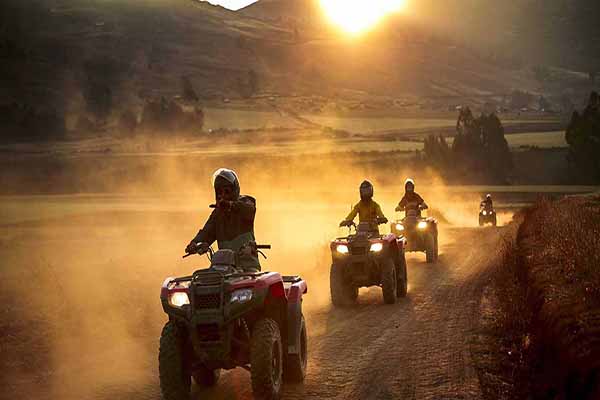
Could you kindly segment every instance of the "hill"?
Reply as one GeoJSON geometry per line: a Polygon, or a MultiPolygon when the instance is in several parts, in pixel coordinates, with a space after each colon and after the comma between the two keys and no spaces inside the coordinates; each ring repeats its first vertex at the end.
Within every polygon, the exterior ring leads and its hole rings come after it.
{"type": "Polygon", "coordinates": [[[325,28],[318,12],[314,24],[304,25],[265,16],[285,13],[296,16],[314,15],[316,4],[308,0],[265,0],[237,12],[191,0],[138,0],[125,2],[118,0],[93,1],[89,0],[4,0],[0,6],[0,59],[0,104],[18,103],[10,113],[37,113],[39,109],[49,108],[71,120],[84,113],[100,113],[103,119],[130,108],[140,110],[144,101],[179,95],[182,91],[182,82],[188,82],[202,102],[236,99],[249,100],[273,96],[301,97],[322,96],[334,101],[351,98],[367,101],[377,98],[388,103],[416,104],[422,99],[448,106],[477,98],[482,102],[491,97],[498,99],[517,88],[537,92],[548,90],[559,92],[567,76],[570,83],[585,81],[585,77],[561,71],[553,87],[541,87],[526,64],[516,62],[509,53],[485,52],[437,33],[431,26],[405,16],[391,18],[364,37],[351,40],[325,28]]]}

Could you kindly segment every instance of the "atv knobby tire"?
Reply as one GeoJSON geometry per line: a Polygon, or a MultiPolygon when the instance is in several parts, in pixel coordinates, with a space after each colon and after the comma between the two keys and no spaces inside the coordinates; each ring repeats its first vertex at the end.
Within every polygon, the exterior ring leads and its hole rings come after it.
{"type": "Polygon", "coordinates": [[[399,265],[397,271],[397,284],[396,293],[398,298],[406,297],[407,293],[407,271],[406,260],[403,252],[399,257],[399,265]]]}
{"type": "Polygon", "coordinates": [[[185,400],[189,399],[191,386],[191,376],[187,370],[184,355],[186,339],[185,333],[172,322],[168,322],[163,328],[160,339],[159,356],[159,376],[161,393],[164,400],[185,400]]]}
{"type": "Polygon", "coordinates": [[[428,263],[432,263],[436,262],[437,258],[436,243],[436,238],[433,234],[429,234],[427,238],[426,255],[426,262],[428,263]]]}
{"type": "Polygon", "coordinates": [[[194,380],[199,386],[208,387],[215,386],[220,378],[220,374],[221,370],[217,369],[212,370],[202,366],[199,370],[195,371],[193,375],[194,380]]]}
{"type": "Polygon", "coordinates": [[[387,304],[393,304],[396,302],[397,290],[397,284],[396,269],[392,260],[390,259],[384,259],[382,262],[382,287],[384,302],[387,304]]]}
{"type": "Polygon", "coordinates": [[[287,382],[298,383],[304,381],[306,373],[307,361],[307,335],[305,319],[303,315],[301,315],[300,328],[299,345],[298,354],[288,354],[285,365],[284,373],[284,377],[287,382]]]}
{"type": "Polygon", "coordinates": [[[358,295],[358,288],[351,285],[351,283],[344,279],[343,270],[343,265],[335,263],[333,263],[330,270],[330,289],[332,302],[334,306],[348,306],[355,303],[358,295]]]}
{"type": "Polygon", "coordinates": [[[250,349],[251,375],[253,394],[255,399],[264,400],[276,400],[280,398],[282,386],[283,372],[283,350],[280,330],[278,324],[273,320],[269,318],[264,318],[257,321],[254,325],[252,333],[250,349]]]}

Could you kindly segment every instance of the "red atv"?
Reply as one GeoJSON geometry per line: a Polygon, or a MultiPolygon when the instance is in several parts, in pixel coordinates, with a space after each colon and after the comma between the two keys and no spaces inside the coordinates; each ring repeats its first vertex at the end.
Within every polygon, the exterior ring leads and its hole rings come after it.
{"type": "Polygon", "coordinates": [[[391,232],[406,237],[408,243],[405,251],[412,252],[426,252],[426,263],[435,263],[438,259],[438,223],[436,219],[431,217],[427,218],[421,216],[419,207],[414,207],[406,209],[404,218],[397,220],[391,224],[391,232]]]}
{"type": "Polygon", "coordinates": [[[332,303],[336,306],[343,306],[352,304],[356,301],[359,287],[382,286],[384,303],[391,304],[396,302],[397,297],[405,297],[407,293],[407,276],[405,256],[405,248],[406,242],[404,237],[392,234],[380,235],[376,224],[363,222],[356,226],[353,222],[349,227],[349,236],[338,238],[331,242],[332,262],[330,273],[330,287],[332,303]],[[351,228],[355,230],[354,235],[351,228]]]}
{"type": "MultiPolygon", "coordinates": [[[[297,276],[283,276],[275,272],[260,272],[236,267],[238,258],[246,248],[237,253],[230,250],[220,250],[213,253],[210,247],[200,244],[198,253],[208,252],[211,263],[210,268],[196,271],[190,276],[178,278],[167,278],[162,285],[161,298],[163,309],[169,318],[161,333],[159,355],[159,373],[162,396],[166,400],[189,399],[192,379],[199,385],[212,386],[217,383],[221,369],[243,368],[250,371],[253,392],[256,399],[279,399],[283,380],[294,382],[304,381],[307,363],[307,340],[306,325],[302,311],[302,297],[307,291],[306,282],[297,276]]],[[[252,243],[249,251],[258,252],[271,246],[252,243]]]]}

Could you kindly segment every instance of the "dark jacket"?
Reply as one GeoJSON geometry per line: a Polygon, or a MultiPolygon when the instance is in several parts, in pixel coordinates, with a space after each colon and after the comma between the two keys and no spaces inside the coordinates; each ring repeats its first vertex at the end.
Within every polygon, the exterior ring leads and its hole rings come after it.
{"type": "Polygon", "coordinates": [[[485,208],[487,210],[492,210],[493,208],[493,203],[492,199],[488,199],[486,198],[481,202],[481,206],[485,208]]]}
{"type": "MultiPolygon", "coordinates": [[[[217,241],[219,249],[230,249],[237,252],[241,247],[251,241],[255,241],[254,230],[254,222],[256,210],[256,201],[253,197],[247,196],[240,196],[237,200],[233,202],[231,210],[226,211],[218,208],[212,212],[204,226],[197,234],[193,240],[195,242],[203,242],[210,245],[215,241],[217,241]]],[[[243,255],[239,261],[240,266],[246,268],[255,268],[260,269],[260,265],[258,261],[258,257],[253,255],[243,255]]]]}
{"type": "Polygon", "coordinates": [[[398,210],[403,210],[409,206],[414,206],[412,205],[418,206],[425,205],[425,203],[423,199],[420,195],[415,192],[406,192],[403,197],[400,201],[398,205],[398,210]]]}

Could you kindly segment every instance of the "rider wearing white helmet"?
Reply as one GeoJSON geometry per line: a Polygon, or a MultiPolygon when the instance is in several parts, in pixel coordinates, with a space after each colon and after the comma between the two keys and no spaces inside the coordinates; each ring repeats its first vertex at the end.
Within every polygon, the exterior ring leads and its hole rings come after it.
{"type": "Polygon", "coordinates": [[[405,193],[395,210],[398,211],[404,211],[408,209],[415,209],[420,217],[420,211],[428,208],[427,204],[426,204],[421,196],[415,192],[415,185],[413,180],[409,178],[405,182],[405,193]]]}

